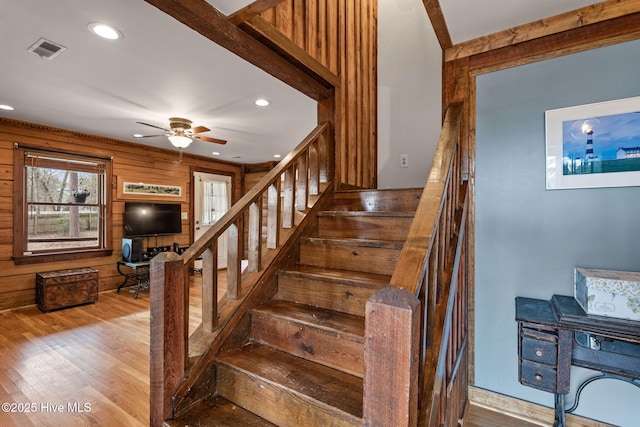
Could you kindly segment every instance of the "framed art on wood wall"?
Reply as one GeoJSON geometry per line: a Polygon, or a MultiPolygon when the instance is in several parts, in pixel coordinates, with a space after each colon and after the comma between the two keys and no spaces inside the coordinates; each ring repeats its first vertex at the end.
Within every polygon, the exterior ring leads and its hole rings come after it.
{"type": "Polygon", "coordinates": [[[186,201],[186,197],[182,185],[163,183],[164,184],[138,182],[117,176],[117,199],[127,199],[146,200],[161,199],[165,200],[170,199],[177,201],[186,201]]]}
{"type": "Polygon", "coordinates": [[[636,186],[640,186],[640,97],[622,99],[545,111],[546,145],[546,190],[561,189],[636,186]]]}

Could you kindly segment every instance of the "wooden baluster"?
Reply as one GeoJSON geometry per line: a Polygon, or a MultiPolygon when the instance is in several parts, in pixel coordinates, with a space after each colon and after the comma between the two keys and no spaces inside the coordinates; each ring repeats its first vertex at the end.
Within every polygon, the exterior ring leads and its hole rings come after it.
{"type": "Polygon", "coordinates": [[[290,167],[285,170],[284,175],[283,203],[282,210],[282,228],[292,228],[294,224],[295,214],[295,167],[290,167]]]}
{"type": "Polygon", "coordinates": [[[261,240],[262,218],[262,196],[261,196],[249,206],[249,219],[248,242],[248,272],[258,272],[261,267],[261,240]]]}
{"type": "Polygon", "coordinates": [[[425,309],[426,315],[426,322],[427,348],[430,350],[433,342],[433,333],[435,325],[435,310],[438,298],[437,294],[439,288],[438,284],[439,280],[439,272],[438,267],[439,263],[438,256],[438,248],[437,244],[438,240],[438,233],[436,228],[436,236],[434,236],[434,243],[428,256],[428,277],[427,281],[426,302],[427,305],[425,309]]]}
{"type": "Polygon", "coordinates": [[[364,364],[365,363],[363,425],[390,426],[417,426],[419,385],[418,376],[419,362],[415,356],[418,354],[420,342],[420,303],[416,297],[403,288],[387,287],[375,293],[366,303],[365,340],[364,364]]]}
{"type": "Polygon", "coordinates": [[[172,396],[183,378],[186,359],[188,341],[186,315],[186,289],[184,264],[179,255],[173,252],[164,252],[153,258],[150,265],[150,313],[151,317],[150,332],[150,400],[151,404],[150,425],[155,426],[162,426],[164,420],[172,417],[172,396]]]}
{"type": "Polygon", "coordinates": [[[267,212],[267,241],[266,245],[268,249],[276,249],[279,244],[279,240],[281,224],[281,217],[280,213],[281,209],[281,199],[280,194],[281,180],[276,178],[276,181],[270,185],[268,189],[267,212]]]}
{"type": "Polygon", "coordinates": [[[217,325],[217,283],[218,279],[217,264],[218,259],[217,254],[217,240],[213,245],[206,250],[202,255],[202,323],[204,331],[212,332],[217,325]]]}
{"type": "Polygon", "coordinates": [[[328,166],[327,154],[328,148],[328,140],[326,134],[328,132],[323,132],[318,138],[318,152],[319,172],[320,182],[324,183],[328,182],[329,177],[328,166]]]}
{"type": "Polygon", "coordinates": [[[317,141],[309,146],[309,152],[308,166],[309,170],[309,195],[318,195],[319,193],[320,178],[319,165],[319,158],[317,141]]]}
{"type": "Polygon", "coordinates": [[[234,300],[238,299],[240,289],[241,271],[241,256],[240,252],[241,244],[241,237],[239,232],[240,228],[238,222],[231,224],[227,230],[228,236],[227,275],[227,299],[234,300]]]}
{"type": "Polygon", "coordinates": [[[298,211],[302,211],[306,210],[307,206],[308,198],[308,151],[306,151],[298,157],[297,164],[296,194],[295,206],[298,211]]]}

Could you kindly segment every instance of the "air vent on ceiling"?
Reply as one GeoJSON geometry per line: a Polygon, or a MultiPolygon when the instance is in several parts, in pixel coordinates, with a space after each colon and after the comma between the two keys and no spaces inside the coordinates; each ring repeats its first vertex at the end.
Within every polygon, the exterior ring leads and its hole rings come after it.
{"type": "Polygon", "coordinates": [[[43,59],[47,59],[51,60],[53,59],[65,51],[67,48],[63,46],[42,38],[28,48],[28,51],[37,55],[43,59]]]}

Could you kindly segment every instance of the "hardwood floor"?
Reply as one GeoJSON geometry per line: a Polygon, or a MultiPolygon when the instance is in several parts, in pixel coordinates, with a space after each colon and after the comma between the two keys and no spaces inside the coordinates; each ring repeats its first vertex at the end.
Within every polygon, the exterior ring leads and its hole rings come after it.
{"type": "MultiPolygon", "coordinates": [[[[97,303],[42,314],[35,306],[0,313],[0,403],[5,404],[0,413],[0,426],[65,426],[149,426],[149,291],[141,291],[137,301],[126,288],[119,293],[113,291],[100,294],[97,303]]],[[[191,331],[199,324],[201,290],[199,275],[194,275],[190,287],[191,331]]]]}
{"type": "MultiPolygon", "coordinates": [[[[143,290],[136,301],[127,288],[118,293],[114,291],[101,294],[97,303],[42,314],[35,306],[0,313],[0,403],[10,404],[0,412],[0,426],[39,427],[65,427],[94,425],[109,426],[149,426],[149,292],[143,290]]],[[[463,426],[468,427],[528,427],[537,425],[473,406],[467,412],[463,426]]],[[[201,292],[200,276],[195,275],[190,286],[190,331],[199,324],[201,292]]],[[[226,275],[220,274],[221,289],[226,287],[226,275]]]]}

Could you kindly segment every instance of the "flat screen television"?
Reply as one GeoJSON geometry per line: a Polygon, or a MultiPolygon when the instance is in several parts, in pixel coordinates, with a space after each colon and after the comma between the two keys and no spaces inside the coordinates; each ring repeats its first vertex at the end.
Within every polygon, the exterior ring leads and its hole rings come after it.
{"type": "Polygon", "coordinates": [[[126,237],[139,236],[150,236],[179,234],[182,232],[181,221],[181,204],[174,203],[125,202],[124,217],[124,234],[126,237]]]}

